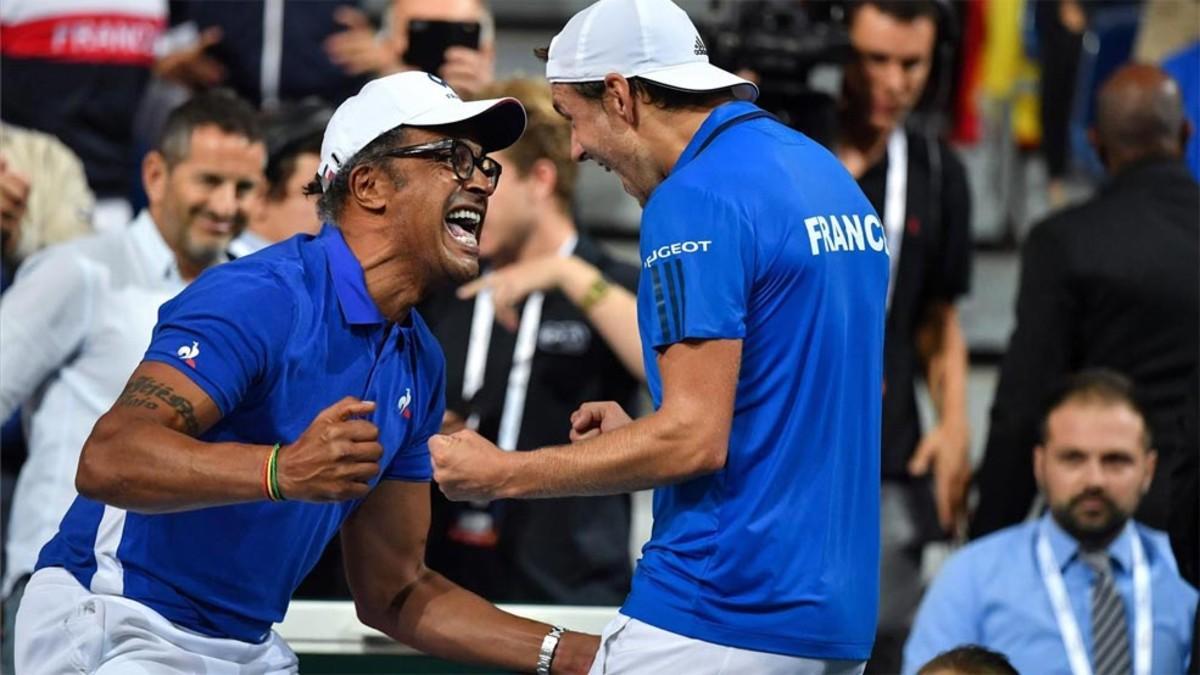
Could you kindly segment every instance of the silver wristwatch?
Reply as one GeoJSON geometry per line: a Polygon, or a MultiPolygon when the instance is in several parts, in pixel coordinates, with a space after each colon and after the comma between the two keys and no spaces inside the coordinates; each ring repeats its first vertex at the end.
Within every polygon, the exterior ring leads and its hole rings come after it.
{"type": "Polygon", "coordinates": [[[567,630],[560,626],[554,626],[544,638],[539,651],[538,660],[536,670],[536,675],[550,675],[552,662],[559,642],[562,634],[567,630]]]}

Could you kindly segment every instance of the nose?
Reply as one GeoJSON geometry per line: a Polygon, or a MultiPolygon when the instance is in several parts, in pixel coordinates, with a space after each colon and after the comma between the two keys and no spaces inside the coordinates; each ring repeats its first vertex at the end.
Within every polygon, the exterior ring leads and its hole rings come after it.
{"type": "Polygon", "coordinates": [[[1087,461],[1084,471],[1084,476],[1087,486],[1091,487],[1096,486],[1101,486],[1104,481],[1104,470],[1099,460],[1087,461]]]}
{"type": "Polygon", "coordinates": [[[221,217],[232,217],[236,211],[238,206],[238,200],[236,187],[232,181],[224,181],[210,193],[208,203],[209,209],[215,214],[221,217]]]}
{"type": "Polygon", "coordinates": [[[897,95],[903,92],[905,85],[905,75],[903,65],[897,61],[889,61],[882,69],[881,79],[885,88],[890,94],[897,95]]]}
{"type": "Polygon", "coordinates": [[[464,182],[464,187],[470,192],[487,196],[492,194],[494,190],[490,180],[479,167],[476,167],[468,180],[464,182]]]}

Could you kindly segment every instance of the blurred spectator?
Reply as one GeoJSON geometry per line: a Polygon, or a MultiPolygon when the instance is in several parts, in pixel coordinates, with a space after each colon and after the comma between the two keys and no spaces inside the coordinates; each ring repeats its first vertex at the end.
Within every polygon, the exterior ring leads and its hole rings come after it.
{"type": "MultiPolygon", "coordinates": [[[[342,32],[347,16],[353,16],[365,26],[370,25],[354,0],[306,0],[302,2],[285,2],[281,0],[241,0],[237,2],[214,2],[202,0],[183,0],[172,3],[173,34],[188,45],[182,52],[192,54],[204,65],[191,77],[176,73],[175,78],[200,88],[221,84],[232,88],[242,97],[258,106],[270,108],[280,103],[316,97],[331,105],[335,105],[360,90],[373,70],[369,68],[349,74],[319,46],[342,32]]],[[[374,43],[374,30],[370,30],[374,43]]]]}
{"type": "Polygon", "coordinates": [[[1042,133],[1041,152],[1046,164],[1049,181],[1047,187],[1050,206],[1059,207],[1066,201],[1064,181],[1068,173],[1069,147],[1069,125],[1073,111],[1077,74],[1087,21],[1084,3],[1079,0],[1046,0],[1033,3],[1033,14],[1037,32],[1037,50],[1041,67],[1040,88],[1041,104],[1039,108],[1042,133]]]}
{"type": "Polygon", "coordinates": [[[302,233],[316,235],[322,225],[317,213],[315,196],[307,196],[302,192],[305,186],[317,173],[324,128],[331,114],[330,110],[318,104],[284,106],[265,116],[263,122],[268,154],[263,201],[256,217],[251,218],[244,232],[230,244],[230,257],[242,257],[272,244],[302,233]]]}
{"type": "Polygon", "coordinates": [[[390,25],[381,38],[361,13],[350,9],[339,10],[338,19],[347,29],[325,41],[325,49],[332,59],[351,74],[368,73],[384,74],[415,68],[435,72],[450,84],[454,90],[465,98],[476,98],[479,90],[493,81],[495,58],[493,18],[484,0],[391,0],[388,18],[390,25]],[[434,55],[429,64],[422,63],[427,55],[413,53],[414,22],[428,21],[473,23],[475,29],[467,33],[478,37],[476,47],[452,44],[454,40],[431,31],[422,36],[423,43],[417,46],[443,50],[441,60],[434,55]]]}
{"type": "MultiPolygon", "coordinates": [[[[577,167],[570,157],[570,124],[554,111],[548,85],[528,80],[516,80],[483,89],[485,97],[514,96],[524,103],[529,119],[527,131],[515,145],[494,155],[503,168],[502,179],[490,203],[478,247],[491,269],[458,296],[476,294],[473,301],[446,295],[432,299],[421,311],[445,348],[447,363],[447,434],[466,424],[507,450],[569,443],[570,414],[584,401],[612,400],[633,406],[638,382],[629,370],[641,368],[634,296],[638,269],[605,256],[597,244],[578,232],[570,214],[577,167]]],[[[631,506],[629,495],[500,501],[489,504],[451,503],[436,490],[428,550],[429,566],[492,601],[600,605],[620,605],[629,590],[631,568],[629,551],[631,506]]]]}
{"type": "Polygon", "coordinates": [[[43,131],[58,137],[82,159],[89,185],[97,199],[93,220],[100,231],[124,226],[132,214],[127,200],[134,168],[132,145],[132,120],[155,59],[154,44],[166,25],[167,0],[5,0],[0,6],[0,118],[9,123],[43,131]]]}
{"type": "MultiPolygon", "coordinates": [[[[0,294],[6,291],[20,262],[33,253],[47,246],[63,242],[90,232],[93,197],[87,186],[81,162],[67,147],[50,135],[0,123],[0,294]]],[[[0,532],[7,531],[13,490],[18,472],[25,458],[26,445],[19,414],[13,412],[0,428],[0,532]]],[[[0,326],[0,337],[5,329],[0,326]]]]}
{"type": "Polygon", "coordinates": [[[923,601],[904,654],[904,673],[912,673],[935,653],[956,645],[973,642],[1006,654],[1020,673],[1059,673],[1142,673],[1183,673],[1188,658],[1198,593],[1179,576],[1166,536],[1131,519],[1152,480],[1156,458],[1146,415],[1133,395],[1130,381],[1110,371],[1088,371],[1074,377],[1052,397],[1042,419],[1042,438],[1033,452],[1033,472],[1051,512],[1036,521],[1009,527],[963,548],[947,562],[923,601]],[[1134,638],[1144,630],[1151,633],[1148,645],[1134,638]]]}
{"type": "Polygon", "coordinates": [[[34,252],[90,232],[94,198],[87,185],[83,167],[78,157],[56,138],[50,135],[0,123],[0,248],[2,255],[0,288],[7,287],[18,264],[34,252]]]}
{"type": "MultiPolygon", "coordinates": [[[[29,457],[18,480],[6,546],[9,564],[3,581],[5,635],[10,635],[18,603],[41,546],[50,539],[75,495],[74,478],[79,452],[94,423],[116,399],[150,341],[158,307],[208,267],[221,261],[231,238],[245,226],[257,196],[265,154],[254,110],[230,95],[216,92],[195,98],[172,113],[160,141],[143,163],[143,179],[151,205],[127,228],[55,246],[26,260],[10,290],[0,300],[0,322],[5,334],[0,349],[0,419],[23,405],[29,437],[29,457]]],[[[11,673],[11,639],[3,642],[11,673]]]]}
{"type": "MultiPolygon", "coordinates": [[[[977,476],[981,496],[971,531],[976,537],[1024,519],[1035,494],[1028,450],[1036,440],[1040,401],[1054,378],[1081,368],[1103,366],[1127,373],[1146,395],[1148,418],[1161,457],[1158,479],[1137,513],[1142,523],[1166,529],[1170,510],[1196,513],[1196,495],[1181,492],[1168,477],[1189,459],[1181,449],[1196,447],[1196,438],[1185,438],[1181,428],[1188,413],[1189,389],[1197,373],[1200,324],[1200,188],[1181,160],[1188,132],[1177,86],[1161,71],[1153,66],[1132,65],[1121,68],[1102,88],[1097,100],[1097,120],[1090,136],[1112,179],[1088,202],[1055,215],[1035,227],[1023,248],[1015,327],[1002,367],[993,407],[985,457],[977,476]]],[[[1185,567],[1195,570],[1195,561],[1184,558],[1183,551],[1195,551],[1196,526],[1172,532],[1172,542],[1185,567]]]]}
{"type": "Polygon", "coordinates": [[[875,650],[868,665],[868,672],[895,672],[899,666],[900,650],[921,595],[920,560],[926,542],[953,531],[963,512],[969,469],[966,405],[967,350],[954,301],[968,290],[970,261],[969,221],[970,201],[965,170],[951,149],[931,134],[904,123],[921,98],[934,64],[941,10],[931,1],[866,0],[851,6],[849,32],[854,55],[845,72],[836,152],[882,217],[887,230],[892,270],[885,341],[885,380],[883,418],[881,596],[880,619],[875,650]],[[938,413],[937,425],[923,434],[916,404],[915,381],[923,374],[938,413]],[[932,472],[932,495],[926,476],[932,472]]]}
{"type": "Polygon", "coordinates": [[[966,645],[943,652],[920,668],[917,675],[1020,675],[1004,655],[976,645],[966,645]]]}

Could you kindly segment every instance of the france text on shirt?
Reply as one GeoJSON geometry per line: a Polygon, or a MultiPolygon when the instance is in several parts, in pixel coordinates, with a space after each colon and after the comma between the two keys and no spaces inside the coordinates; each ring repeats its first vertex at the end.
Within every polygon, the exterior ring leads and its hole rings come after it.
{"type": "Polygon", "coordinates": [[[808,233],[811,252],[814,256],[826,253],[866,251],[868,247],[873,251],[887,253],[884,227],[875,214],[868,214],[863,218],[859,214],[847,215],[832,214],[827,217],[819,215],[805,218],[804,223],[808,233]]]}

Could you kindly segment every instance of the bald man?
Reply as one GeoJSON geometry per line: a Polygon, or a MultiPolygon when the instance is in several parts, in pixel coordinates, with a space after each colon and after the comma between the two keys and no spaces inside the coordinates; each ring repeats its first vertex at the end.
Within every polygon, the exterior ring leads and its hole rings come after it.
{"type": "Polygon", "coordinates": [[[1196,471],[1195,388],[1200,337],[1200,189],[1181,159],[1190,132],[1176,83],[1157,67],[1130,64],[1117,71],[1098,93],[1096,123],[1089,135],[1110,177],[1089,201],[1060,212],[1035,226],[1023,248],[1015,327],[1003,365],[992,412],[985,458],[977,477],[981,498],[971,529],[976,537],[1022,520],[1028,512],[1035,492],[1029,448],[1036,444],[1039,408],[1059,375],[1085,368],[1106,367],[1130,376],[1144,396],[1150,427],[1160,456],[1154,485],[1137,512],[1137,520],[1172,533],[1172,545],[1185,577],[1196,584],[1197,501],[1194,488],[1196,471]]]}

